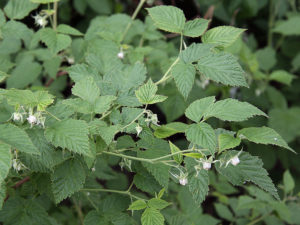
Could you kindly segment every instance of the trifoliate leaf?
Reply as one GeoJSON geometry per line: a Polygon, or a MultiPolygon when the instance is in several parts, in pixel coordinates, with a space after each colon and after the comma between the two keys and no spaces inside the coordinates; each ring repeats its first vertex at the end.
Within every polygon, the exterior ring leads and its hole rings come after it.
{"type": "Polygon", "coordinates": [[[202,148],[206,148],[212,153],[214,153],[216,150],[216,137],[215,133],[213,129],[209,124],[203,122],[198,124],[193,124],[189,126],[189,127],[186,131],[186,136],[187,140],[202,147],[202,148]]]}
{"type": "Polygon", "coordinates": [[[236,147],[240,144],[241,140],[240,138],[236,138],[233,136],[229,134],[228,134],[223,133],[218,136],[218,140],[219,152],[221,152],[227,149],[230,149],[236,147]]]}
{"type": "Polygon", "coordinates": [[[29,154],[35,154],[39,155],[40,153],[38,149],[34,146],[31,140],[27,134],[24,130],[14,125],[8,123],[6,124],[1,124],[0,127],[0,141],[5,143],[18,150],[29,154]]]}
{"type": "Polygon", "coordinates": [[[87,101],[92,104],[94,104],[96,100],[100,95],[100,90],[92,77],[88,77],[86,78],[81,80],[77,82],[76,83],[73,87],[72,90],[73,95],[75,95],[87,101]]]}
{"type": "Polygon", "coordinates": [[[227,47],[229,46],[236,41],[239,36],[246,30],[229,26],[218,26],[220,27],[216,27],[209,30],[203,35],[201,39],[203,43],[214,44],[219,45],[217,46],[227,47]]]}
{"type": "Polygon", "coordinates": [[[205,113],[209,108],[215,101],[215,97],[214,96],[210,96],[210,97],[203,98],[195,101],[189,105],[185,112],[186,117],[194,121],[195,122],[199,122],[205,114],[205,113]]]}
{"type": "Polygon", "coordinates": [[[180,154],[181,150],[179,148],[170,141],[169,140],[169,144],[171,151],[172,154],[178,153],[175,155],[173,155],[174,160],[179,164],[181,164],[183,160],[183,157],[181,153],[180,154]]]}
{"type": "Polygon", "coordinates": [[[185,64],[184,62],[180,61],[173,67],[171,72],[173,77],[174,77],[175,82],[178,89],[186,100],[194,84],[194,81],[196,72],[195,67],[191,64],[185,64]]]}
{"type": "Polygon", "coordinates": [[[162,214],[157,210],[152,208],[147,208],[143,213],[141,219],[142,225],[164,225],[164,218],[162,214]]]}
{"type": "Polygon", "coordinates": [[[238,151],[228,151],[230,152],[223,153],[219,160],[224,163],[221,164],[219,163],[216,164],[217,171],[223,175],[234,185],[242,185],[246,181],[250,181],[259,186],[259,187],[273,195],[276,199],[280,199],[279,198],[276,188],[268,175],[268,173],[263,167],[262,160],[255,156],[252,156],[248,153],[242,152],[239,156],[240,163],[235,166],[230,163],[226,167],[225,163],[233,157],[233,156],[238,154],[238,151]]]}
{"type": "Polygon", "coordinates": [[[68,120],[58,121],[46,128],[45,132],[45,136],[47,140],[57,147],[66,148],[71,151],[76,153],[85,155],[89,155],[88,129],[87,123],[84,120],[66,119],[68,120]]]}
{"type": "Polygon", "coordinates": [[[31,2],[28,0],[9,0],[4,8],[4,10],[7,16],[11,19],[22,19],[28,15],[32,10],[36,9],[39,5],[31,2]]]}
{"type": "Polygon", "coordinates": [[[188,126],[187,124],[179,122],[174,122],[172,123],[168,123],[170,124],[163,125],[159,127],[155,130],[154,135],[158,138],[165,138],[173,135],[179,133],[184,133],[188,126]]]}
{"type": "Polygon", "coordinates": [[[150,8],[147,9],[155,25],[156,26],[160,29],[171,32],[176,33],[182,33],[185,25],[185,21],[186,19],[184,15],[183,11],[178,8],[171,6],[158,6],[150,8]]]}
{"type": "Polygon", "coordinates": [[[242,86],[249,87],[245,79],[244,72],[234,56],[229,53],[222,52],[220,53],[213,53],[207,54],[200,58],[197,65],[197,69],[204,75],[208,78],[212,80],[226,85],[235,86],[242,86]]]}
{"type": "Polygon", "coordinates": [[[293,152],[294,152],[294,150],[288,146],[288,145],[278,133],[274,130],[268,127],[252,127],[250,128],[245,128],[241,130],[238,131],[237,137],[238,137],[242,139],[246,139],[252,142],[259,144],[269,144],[279,146],[287,149],[293,152]]]}
{"type": "Polygon", "coordinates": [[[207,171],[202,169],[203,170],[196,171],[195,168],[199,163],[196,162],[195,159],[191,158],[185,158],[185,164],[189,174],[188,178],[188,182],[187,184],[192,197],[197,205],[199,205],[204,201],[207,194],[208,194],[209,188],[209,180],[208,173],[207,171]]]}
{"type": "Polygon", "coordinates": [[[210,106],[206,111],[204,114],[204,118],[206,119],[210,117],[215,117],[222,120],[227,121],[243,121],[256,115],[268,116],[266,114],[254,106],[246,102],[241,102],[235,99],[226,99],[224,100],[218,101],[210,106]]]}
{"type": "Polygon", "coordinates": [[[141,103],[144,104],[154,104],[160,102],[161,102],[167,99],[167,96],[157,95],[156,94],[158,88],[156,84],[155,85],[151,79],[149,79],[147,83],[143,85],[136,91],[135,92],[136,96],[141,103]]]}
{"type": "Polygon", "coordinates": [[[191,37],[198,37],[202,35],[206,30],[208,28],[209,20],[197,18],[196,19],[186,22],[184,28],[183,34],[186,36],[191,37]]]}
{"type": "Polygon", "coordinates": [[[147,206],[146,202],[143,200],[137,200],[132,203],[131,204],[128,209],[129,210],[140,210],[146,208],[147,206]]]}
{"type": "MultiPolygon", "coordinates": [[[[11,148],[9,145],[2,142],[0,142],[0,185],[1,185],[8,174],[9,171],[12,163],[12,159],[11,148]]],[[[1,207],[2,203],[0,200],[0,205],[1,207]]],[[[0,187],[1,190],[3,188],[1,187],[0,187]]],[[[0,198],[1,200],[1,196],[0,198]]]]}
{"type": "Polygon", "coordinates": [[[155,209],[160,210],[165,208],[171,204],[169,203],[164,200],[157,198],[153,198],[149,200],[147,204],[149,207],[155,209]]]}
{"type": "Polygon", "coordinates": [[[58,203],[65,199],[65,198],[69,197],[73,194],[78,191],[83,187],[85,180],[86,176],[84,167],[83,166],[79,160],[75,159],[70,159],[61,164],[56,167],[52,175],[51,174],[52,185],[52,189],[56,203],[58,203]]]}
{"type": "Polygon", "coordinates": [[[83,36],[83,34],[81,32],[74,28],[68,25],[64,24],[60,24],[56,29],[57,32],[59,33],[71,35],[78,36],[83,36]]]}

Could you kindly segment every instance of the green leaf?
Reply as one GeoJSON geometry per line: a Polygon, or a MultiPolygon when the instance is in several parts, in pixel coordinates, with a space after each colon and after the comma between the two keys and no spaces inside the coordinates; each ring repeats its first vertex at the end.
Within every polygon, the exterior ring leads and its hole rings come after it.
{"type": "Polygon", "coordinates": [[[9,124],[1,124],[0,127],[0,141],[4,142],[5,143],[22,152],[24,152],[30,154],[35,154],[39,155],[40,153],[36,147],[33,144],[31,140],[25,131],[18,127],[14,125],[7,123],[9,124]]]}
{"type": "Polygon", "coordinates": [[[61,0],[29,0],[34,3],[46,4],[55,2],[59,2],[61,0]]]}
{"type": "Polygon", "coordinates": [[[210,21],[205,19],[197,18],[196,19],[186,22],[185,24],[183,33],[185,36],[194,37],[194,38],[197,37],[201,36],[206,30],[210,21]]]}
{"type": "Polygon", "coordinates": [[[215,101],[215,97],[214,96],[210,96],[210,97],[203,98],[195,101],[189,105],[185,112],[186,117],[190,119],[195,122],[199,122],[205,114],[205,113],[209,108],[215,101]]]}
{"type": "Polygon", "coordinates": [[[59,24],[56,30],[58,33],[67,34],[77,36],[83,36],[83,34],[81,32],[74,28],[68,25],[64,24],[60,24],[60,26],[59,24]]]}
{"type": "Polygon", "coordinates": [[[162,214],[157,210],[152,208],[147,208],[143,213],[141,219],[142,225],[164,225],[164,218],[162,214]]]}
{"type": "Polygon", "coordinates": [[[4,183],[0,183],[0,211],[1,211],[4,201],[6,197],[6,187],[4,183]]]}
{"type": "Polygon", "coordinates": [[[273,71],[269,77],[270,80],[272,80],[285,84],[289,86],[291,85],[292,80],[296,78],[295,75],[291,74],[286,71],[282,70],[275,70],[277,71],[273,71]]]}
{"type": "Polygon", "coordinates": [[[37,62],[33,62],[30,58],[25,58],[19,63],[18,63],[14,70],[11,72],[11,76],[7,79],[7,88],[24,88],[35,81],[36,81],[42,70],[42,66],[38,63],[37,62]]]}
{"type": "Polygon", "coordinates": [[[85,169],[79,160],[75,159],[70,159],[61,164],[56,167],[54,171],[51,175],[52,187],[53,195],[54,193],[55,202],[58,203],[65,199],[65,198],[69,197],[76,192],[83,188],[84,183],[86,178],[85,169]]]}
{"type": "Polygon", "coordinates": [[[259,66],[262,70],[267,71],[268,71],[273,68],[276,64],[277,61],[276,56],[276,50],[271,47],[266,47],[262,49],[257,50],[255,54],[258,62],[259,62],[259,66]]]}
{"type": "Polygon", "coordinates": [[[180,122],[175,122],[171,123],[168,124],[164,125],[163,125],[159,127],[155,130],[154,135],[158,138],[165,138],[173,135],[179,133],[184,133],[188,125],[180,122]]]}
{"type": "MultiPolygon", "coordinates": [[[[12,163],[12,159],[11,148],[10,146],[4,143],[0,142],[0,186],[1,185],[8,174],[9,171],[12,163]]],[[[2,201],[0,201],[0,206],[2,206],[2,201]]],[[[1,187],[0,187],[1,190],[3,188],[1,187]]],[[[0,198],[1,200],[1,196],[0,198]]]]}
{"type": "Polygon", "coordinates": [[[0,71],[0,83],[4,81],[8,76],[9,78],[9,75],[4,72],[0,71]]]}
{"type": "Polygon", "coordinates": [[[209,124],[203,122],[198,124],[193,124],[189,126],[189,127],[186,131],[186,139],[194,144],[200,145],[202,148],[206,148],[212,153],[214,153],[216,150],[216,137],[215,133],[213,129],[209,124]]]}
{"type": "Polygon", "coordinates": [[[119,131],[121,127],[118,125],[112,125],[114,126],[105,127],[107,126],[98,127],[98,132],[99,134],[103,139],[108,146],[112,141],[113,141],[114,137],[118,131],[119,131]]]}
{"type": "Polygon", "coordinates": [[[56,79],[57,73],[59,71],[59,67],[60,67],[62,61],[61,57],[57,56],[55,56],[51,58],[44,61],[43,65],[46,73],[48,73],[48,74],[51,78],[56,79]]]}
{"type": "Polygon", "coordinates": [[[175,145],[170,141],[169,140],[169,144],[171,151],[172,155],[173,154],[177,153],[179,154],[173,155],[174,160],[179,164],[181,164],[183,160],[183,157],[181,153],[178,152],[181,152],[181,150],[175,145]]]}
{"type": "Polygon", "coordinates": [[[199,164],[192,158],[185,158],[185,164],[189,174],[188,179],[188,184],[187,184],[192,197],[197,205],[199,205],[204,201],[207,194],[208,194],[209,188],[209,180],[208,171],[204,170],[203,169],[196,172],[195,167],[195,166],[199,164]]]}
{"type": "Polygon", "coordinates": [[[88,77],[86,78],[81,80],[77,82],[76,83],[73,87],[72,90],[73,95],[75,95],[87,101],[92,104],[94,104],[96,100],[100,95],[100,90],[92,77],[88,77]]]}
{"type": "Polygon", "coordinates": [[[231,53],[222,52],[220,53],[215,53],[207,54],[199,59],[197,66],[197,69],[204,75],[208,78],[212,80],[226,85],[235,86],[242,86],[249,87],[245,79],[244,72],[241,67],[237,61],[237,58],[230,54],[231,53]]]}
{"type": "Polygon", "coordinates": [[[105,96],[101,96],[96,99],[95,106],[95,110],[94,108],[95,113],[102,114],[109,110],[111,106],[116,99],[116,97],[111,95],[107,95],[105,96]]]}
{"type": "Polygon", "coordinates": [[[217,171],[223,175],[234,185],[242,185],[246,181],[250,181],[259,186],[259,187],[273,195],[276,199],[280,199],[279,198],[277,191],[269,176],[267,171],[263,167],[263,163],[259,158],[255,156],[251,156],[249,153],[243,152],[239,155],[240,163],[234,167],[230,162],[226,168],[225,164],[229,159],[238,154],[238,151],[233,151],[233,150],[222,154],[219,160],[223,162],[222,165],[216,164],[217,171]]]}
{"type": "Polygon", "coordinates": [[[65,120],[56,122],[52,125],[46,128],[45,132],[45,136],[47,140],[57,147],[66,148],[71,151],[77,153],[85,155],[89,155],[88,129],[87,123],[82,120],[69,119],[65,120]]]}
{"type": "Polygon", "coordinates": [[[226,47],[230,46],[231,44],[235,42],[238,38],[245,30],[246,29],[242,29],[229,26],[218,26],[220,27],[216,27],[209,30],[203,35],[201,39],[203,43],[215,44],[219,46],[226,47]]]}
{"type": "Polygon", "coordinates": [[[236,138],[233,136],[229,134],[220,134],[218,137],[218,143],[219,149],[219,153],[225,150],[230,149],[236,147],[240,145],[241,140],[240,138],[236,138]]]}
{"type": "Polygon", "coordinates": [[[229,221],[233,221],[234,217],[232,213],[226,205],[219,203],[215,203],[214,206],[218,215],[222,218],[229,221]]]}
{"type": "Polygon", "coordinates": [[[295,182],[289,171],[290,170],[286,170],[284,173],[283,178],[284,189],[285,193],[290,193],[295,187],[295,182]]]}
{"type": "Polygon", "coordinates": [[[4,10],[7,16],[11,19],[22,19],[28,15],[32,10],[36,9],[39,5],[31,2],[28,0],[10,0],[6,5],[4,8],[4,10]]]}
{"type": "Polygon", "coordinates": [[[44,207],[36,200],[28,199],[24,199],[18,196],[13,196],[8,199],[8,200],[4,205],[2,210],[0,212],[0,221],[4,222],[4,224],[23,225],[56,225],[51,222],[51,218],[47,213],[44,207]]]}
{"type": "MultiPolygon", "coordinates": [[[[142,164],[154,177],[159,183],[161,185],[164,187],[167,187],[169,182],[169,171],[170,167],[164,164],[160,163],[154,163],[156,164],[146,162],[142,162],[142,164]]],[[[141,158],[151,159],[161,157],[166,155],[169,154],[169,150],[161,147],[164,147],[162,146],[156,146],[158,147],[148,149],[145,151],[138,151],[138,155],[137,156],[141,158]]]]}
{"type": "Polygon", "coordinates": [[[67,48],[71,45],[72,40],[71,40],[70,36],[63,34],[57,34],[53,29],[49,28],[44,28],[40,30],[39,29],[40,40],[44,43],[45,43],[48,48],[55,54],[62,50],[66,49],[67,48]]]}
{"type": "Polygon", "coordinates": [[[211,105],[210,106],[206,111],[204,117],[206,119],[210,117],[215,117],[222,120],[227,121],[243,121],[256,115],[268,116],[266,114],[254,106],[246,102],[241,102],[235,99],[226,99],[217,102],[211,105]]]}
{"type": "Polygon", "coordinates": [[[241,138],[242,139],[244,138],[252,142],[259,144],[269,144],[279,146],[287,149],[293,152],[295,151],[287,145],[287,144],[277,132],[272,129],[268,127],[252,127],[250,128],[245,128],[241,130],[238,131],[237,137],[241,138]]]}
{"type": "Polygon", "coordinates": [[[157,7],[147,8],[147,9],[151,17],[154,22],[155,26],[162,30],[174,33],[182,33],[185,25],[185,21],[186,19],[184,15],[183,11],[178,8],[171,6],[155,6],[157,7]]]}
{"type": "Polygon", "coordinates": [[[143,200],[138,200],[134,201],[129,207],[128,210],[140,210],[146,208],[147,206],[146,202],[143,200]]]}
{"type": "Polygon", "coordinates": [[[300,29],[298,25],[300,22],[300,18],[299,16],[295,16],[290,18],[289,19],[282,22],[276,24],[275,28],[273,30],[274,33],[279,33],[286,36],[295,35],[300,35],[300,29]]]}
{"type": "Polygon", "coordinates": [[[186,100],[194,84],[194,81],[196,72],[195,67],[191,64],[185,64],[184,62],[180,61],[172,68],[171,73],[174,78],[176,85],[178,89],[186,100]]]}
{"type": "Polygon", "coordinates": [[[149,207],[155,209],[160,210],[165,208],[171,204],[169,203],[164,200],[157,198],[153,198],[149,200],[148,203],[147,203],[149,207]]]}
{"type": "Polygon", "coordinates": [[[149,79],[147,83],[143,85],[136,91],[135,92],[136,96],[141,103],[144,104],[154,104],[160,102],[161,102],[167,99],[167,97],[165,96],[160,95],[156,95],[157,89],[158,89],[156,83],[155,85],[151,79],[149,79]]]}
{"type": "Polygon", "coordinates": [[[204,43],[198,44],[194,43],[192,44],[181,52],[180,55],[179,54],[181,60],[182,60],[186,63],[191,63],[195,62],[199,60],[203,57],[211,53],[215,45],[209,44],[202,44],[204,43]]]}

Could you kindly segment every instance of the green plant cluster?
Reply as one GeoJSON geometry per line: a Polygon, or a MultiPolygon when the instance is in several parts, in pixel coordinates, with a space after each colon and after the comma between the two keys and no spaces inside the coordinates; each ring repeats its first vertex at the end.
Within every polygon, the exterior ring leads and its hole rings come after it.
{"type": "Polygon", "coordinates": [[[285,3],[270,0],[269,5],[282,13],[281,4],[286,5],[286,11],[280,16],[276,10],[270,15],[267,47],[257,50],[255,37],[245,34],[246,30],[228,24],[228,17],[234,8],[241,8],[243,17],[234,19],[238,22],[257,15],[248,8],[259,10],[268,5],[268,1],[230,1],[236,5],[226,5],[221,1],[197,1],[206,8],[214,4],[215,15],[223,24],[211,28],[212,20],[202,18],[187,19],[183,11],[177,7],[168,5],[152,6],[152,1],[140,0],[131,17],[124,13],[112,13],[114,5],[116,12],[122,11],[120,3],[76,0],[72,2],[76,12],[83,15],[90,9],[102,15],[84,19],[90,20],[86,31],[70,25],[65,7],[70,2],[61,0],[7,0],[0,11],[0,114],[0,221],[5,225],[75,225],[130,225],[134,224],[151,225],[179,225],[218,224],[228,222],[232,224],[300,224],[300,207],[298,197],[295,193],[295,181],[288,170],[275,181],[283,180],[277,189],[262,162],[267,161],[269,170],[275,166],[276,151],[296,157],[295,151],[299,127],[297,119],[300,109],[292,100],[295,96],[285,87],[290,87],[300,67],[299,53],[285,54],[285,45],[299,35],[297,5],[292,1],[285,3]],[[281,65],[275,54],[277,49],[282,49],[282,62],[289,61],[288,66],[281,65]],[[214,213],[200,206],[210,200],[214,213]],[[253,149],[266,152],[260,159],[253,149]],[[136,18],[141,11],[146,17],[142,20],[136,18]],[[171,34],[174,39],[168,40],[165,34],[171,34]],[[276,21],[286,15],[289,19],[276,21]],[[268,158],[269,153],[273,159],[273,165],[268,158]]]}

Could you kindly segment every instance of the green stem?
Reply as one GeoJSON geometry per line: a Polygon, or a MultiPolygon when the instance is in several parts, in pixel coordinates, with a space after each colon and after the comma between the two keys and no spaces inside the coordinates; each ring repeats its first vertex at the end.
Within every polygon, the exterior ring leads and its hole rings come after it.
{"type": "Polygon", "coordinates": [[[51,116],[55,119],[59,121],[61,121],[61,119],[59,119],[59,118],[55,116],[51,113],[45,110],[45,112],[51,116]]]}
{"type": "Polygon", "coordinates": [[[108,189],[103,189],[99,188],[101,189],[81,189],[81,191],[94,192],[100,192],[115,193],[125,195],[127,195],[133,198],[141,200],[146,200],[146,199],[141,198],[127,191],[123,191],[108,189]]]}
{"type": "Polygon", "coordinates": [[[147,0],[140,0],[140,1],[131,18],[131,20],[126,27],[122,35],[120,42],[121,43],[124,39],[129,30],[132,25],[134,20],[141,9],[143,5],[146,1],[147,0]]]}
{"type": "Polygon", "coordinates": [[[141,117],[145,112],[146,111],[146,107],[137,117],[128,124],[121,128],[121,132],[122,131],[126,128],[128,127],[141,117]]]}
{"type": "Polygon", "coordinates": [[[247,224],[248,225],[253,225],[261,221],[268,216],[270,215],[268,214],[264,214],[266,215],[261,216],[247,224]]]}
{"type": "Polygon", "coordinates": [[[74,205],[77,212],[78,216],[79,219],[81,224],[84,225],[84,217],[80,206],[78,202],[77,204],[77,202],[74,198],[74,205]]]}
{"type": "Polygon", "coordinates": [[[53,22],[53,29],[56,30],[57,26],[57,16],[58,6],[58,2],[54,2],[53,5],[54,3],[54,7],[53,22]]]}
{"type": "Polygon", "coordinates": [[[162,159],[168,158],[172,156],[187,152],[193,152],[193,150],[189,149],[185,150],[183,150],[179,152],[177,152],[160,157],[151,159],[141,158],[136,157],[122,154],[117,153],[113,152],[109,152],[105,151],[101,152],[102,155],[102,153],[115,156],[129,159],[133,160],[146,162],[150,163],[154,163],[162,159]]]}
{"type": "Polygon", "coordinates": [[[164,82],[172,76],[168,76],[168,75],[173,67],[179,62],[180,58],[178,56],[175,61],[173,63],[168,69],[161,79],[154,84],[158,85],[164,82]]]}

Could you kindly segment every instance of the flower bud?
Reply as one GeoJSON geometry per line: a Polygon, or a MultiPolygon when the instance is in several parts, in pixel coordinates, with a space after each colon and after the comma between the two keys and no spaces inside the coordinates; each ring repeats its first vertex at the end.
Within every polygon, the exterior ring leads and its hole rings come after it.
{"type": "Polygon", "coordinates": [[[122,51],[120,51],[117,55],[119,59],[123,59],[124,57],[124,52],[122,51]]]}
{"type": "Polygon", "coordinates": [[[16,112],[14,113],[13,114],[13,120],[16,121],[22,120],[23,118],[21,113],[16,112]]]}
{"type": "Polygon", "coordinates": [[[27,119],[30,124],[32,125],[36,123],[37,122],[37,118],[33,115],[30,115],[27,119]]]}
{"type": "Polygon", "coordinates": [[[188,183],[188,179],[185,177],[179,179],[179,183],[184,186],[188,183]]]}
{"type": "Polygon", "coordinates": [[[240,162],[240,160],[238,156],[234,156],[231,160],[231,164],[235,166],[239,164],[240,162]]]}
{"type": "Polygon", "coordinates": [[[141,132],[142,132],[143,128],[138,125],[138,126],[135,127],[137,134],[138,137],[141,132]]]}
{"type": "Polygon", "coordinates": [[[202,167],[203,165],[203,169],[208,170],[212,169],[211,168],[211,163],[209,162],[203,162],[202,167]]]}

